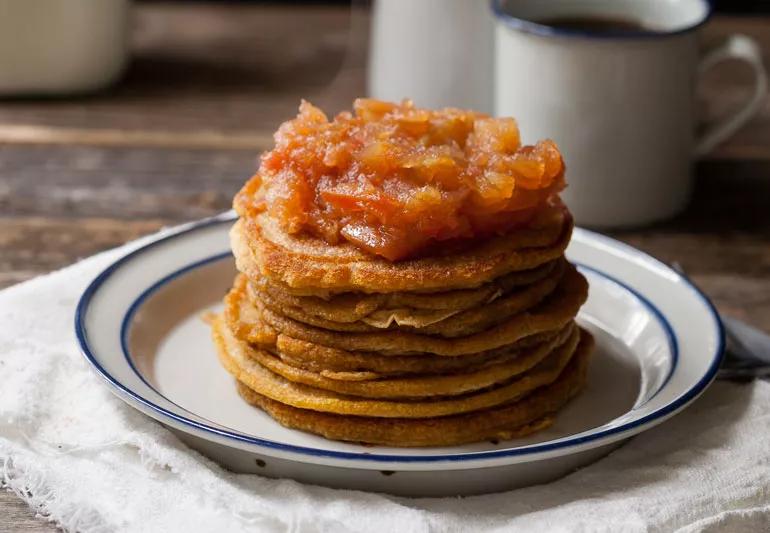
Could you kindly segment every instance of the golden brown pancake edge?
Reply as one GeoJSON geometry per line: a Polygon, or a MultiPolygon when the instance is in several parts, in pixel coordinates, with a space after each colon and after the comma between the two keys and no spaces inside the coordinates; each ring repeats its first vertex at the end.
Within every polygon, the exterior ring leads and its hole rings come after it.
{"type": "Polygon", "coordinates": [[[414,419],[355,417],[318,412],[292,407],[258,394],[239,382],[239,392],[246,401],[260,408],[279,423],[287,427],[319,435],[329,439],[368,444],[402,447],[448,446],[487,440],[505,440],[523,436],[548,427],[553,421],[553,415],[582,390],[585,384],[593,340],[589,334],[583,332],[579,346],[569,365],[556,381],[535,391],[517,402],[483,411],[451,416],[425,419],[414,419]]]}

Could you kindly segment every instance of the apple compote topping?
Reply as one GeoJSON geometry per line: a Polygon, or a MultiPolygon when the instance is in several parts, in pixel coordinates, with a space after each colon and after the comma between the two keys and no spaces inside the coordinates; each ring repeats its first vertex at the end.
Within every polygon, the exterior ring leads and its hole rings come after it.
{"type": "Polygon", "coordinates": [[[415,256],[443,241],[483,238],[526,224],[540,208],[552,202],[564,185],[564,164],[556,144],[549,140],[522,147],[516,122],[510,118],[492,118],[483,114],[457,109],[432,110],[417,108],[408,100],[398,104],[368,99],[357,99],[353,111],[340,113],[331,122],[320,109],[303,100],[297,117],[281,125],[275,136],[275,147],[262,156],[259,171],[236,196],[235,209],[244,218],[265,212],[279,221],[288,234],[307,232],[335,245],[344,239],[363,249],[393,261],[415,256]]]}

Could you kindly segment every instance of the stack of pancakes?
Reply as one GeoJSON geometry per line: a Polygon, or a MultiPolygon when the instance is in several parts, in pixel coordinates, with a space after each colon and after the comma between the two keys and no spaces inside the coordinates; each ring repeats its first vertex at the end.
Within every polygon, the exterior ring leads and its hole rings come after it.
{"type": "Polygon", "coordinates": [[[223,366],[236,378],[239,392],[246,401],[264,410],[281,424],[339,440],[397,446],[432,446],[505,439],[524,435],[551,425],[555,413],[584,386],[592,339],[573,320],[587,295],[587,282],[563,256],[572,231],[572,218],[562,206],[549,206],[526,227],[470,245],[458,246],[428,256],[395,262],[369,254],[348,243],[332,244],[306,234],[290,235],[265,213],[239,219],[230,234],[239,274],[225,300],[225,312],[214,320],[213,334],[223,366]]]}

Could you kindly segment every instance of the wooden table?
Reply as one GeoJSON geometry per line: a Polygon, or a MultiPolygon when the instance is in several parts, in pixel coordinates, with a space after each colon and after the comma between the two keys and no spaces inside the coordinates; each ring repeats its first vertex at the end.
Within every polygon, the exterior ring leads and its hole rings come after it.
{"type": "MultiPolygon", "coordinates": [[[[365,91],[364,80],[368,14],[343,8],[153,3],[136,8],[132,63],[121,85],[101,94],[70,99],[0,101],[0,287],[19,282],[168,225],[227,210],[233,193],[255,169],[258,153],[269,146],[275,126],[295,112],[299,99],[304,97],[332,112],[343,108],[365,91]]],[[[677,261],[715,301],[719,309],[770,331],[770,96],[760,115],[730,141],[697,165],[698,185],[690,209],[676,220],[647,229],[617,232],[613,235],[670,262],[677,261]]],[[[708,80],[706,113],[716,116],[740,102],[751,77],[740,65],[727,65],[708,80]]],[[[770,18],[716,18],[703,30],[707,41],[737,30],[757,38],[770,58],[770,18]]],[[[0,490],[0,530],[49,531],[53,529],[11,494],[0,490]]]]}

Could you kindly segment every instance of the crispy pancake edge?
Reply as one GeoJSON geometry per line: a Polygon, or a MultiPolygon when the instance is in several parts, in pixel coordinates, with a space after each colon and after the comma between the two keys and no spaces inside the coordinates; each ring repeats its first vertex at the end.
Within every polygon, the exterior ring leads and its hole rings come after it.
{"type": "Polygon", "coordinates": [[[342,395],[289,381],[271,372],[248,357],[243,349],[244,344],[232,335],[221,319],[217,316],[212,325],[212,335],[222,364],[237,380],[243,382],[260,394],[295,407],[339,414],[362,416],[419,418],[442,416],[480,410],[504,403],[508,403],[529,393],[534,389],[552,382],[556,379],[572,357],[576,346],[571,342],[558,348],[528,372],[510,382],[482,391],[463,396],[422,401],[390,401],[342,395]]]}
{"type": "Polygon", "coordinates": [[[588,289],[587,280],[571,266],[564,276],[556,291],[543,302],[535,307],[485,331],[462,337],[444,338],[396,330],[376,333],[340,333],[313,327],[276,314],[265,308],[257,308],[262,317],[260,324],[269,326],[276,332],[313,343],[349,351],[366,351],[389,355],[405,355],[423,353],[430,353],[443,356],[456,356],[484,351],[513,343],[524,337],[544,331],[560,328],[573,318],[587,298],[588,289]]]}
{"type": "Polygon", "coordinates": [[[252,305],[262,305],[274,313],[311,326],[332,331],[347,332],[379,332],[396,329],[422,334],[443,336],[448,338],[467,335],[478,332],[498,324],[513,316],[538,304],[554,291],[565,271],[565,265],[562,263],[547,276],[527,286],[521,287],[493,300],[474,307],[453,311],[414,310],[410,309],[374,311],[375,314],[391,315],[386,321],[391,323],[391,327],[373,326],[366,320],[374,314],[366,315],[359,322],[336,322],[328,316],[319,316],[306,312],[303,308],[282,303],[270,293],[256,290],[253,283],[248,283],[243,275],[238,276],[235,282],[236,286],[246,285],[245,291],[252,305]]]}
{"type": "Polygon", "coordinates": [[[517,357],[479,369],[473,369],[469,372],[458,372],[447,374],[399,377],[361,381],[345,381],[330,379],[320,374],[295,367],[264,350],[249,350],[248,355],[264,367],[290,381],[347,395],[387,399],[424,398],[460,395],[487,388],[506,381],[531,369],[555,350],[572,339],[577,343],[578,335],[577,328],[573,328],[568,335],[556,338],[524,352],[517,357]]]}
{"type": "Polygon", "coordinates": [[[355,417],[310,411],[289,406],[260,395],[244,385],[239,384],[239,391],[247,402],[262,409],[277,422],[287,427],[319,435],[328,439],[400,447],[448,446],[494,439],[505,440],[525,435],[548,427],[553,422],[553,415],[584,388],[594,339],[583,330],[580,343],[571,362],[556,381],[535,391],[520,401],[484,411],[438,418],[414,419],[355,417]]]}

